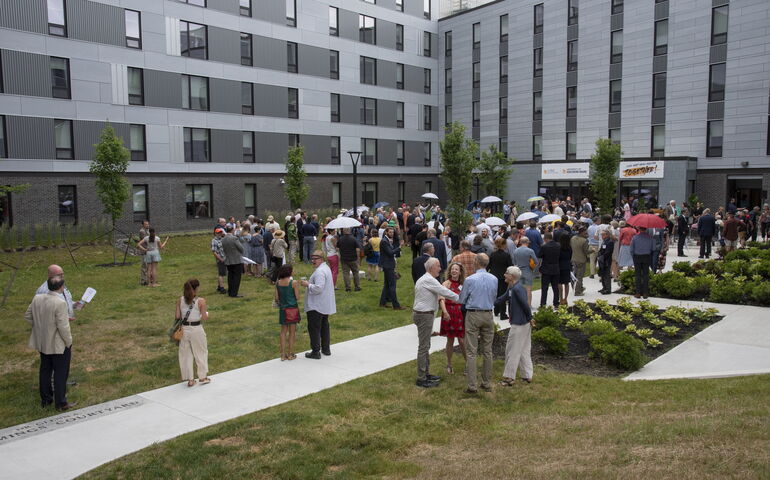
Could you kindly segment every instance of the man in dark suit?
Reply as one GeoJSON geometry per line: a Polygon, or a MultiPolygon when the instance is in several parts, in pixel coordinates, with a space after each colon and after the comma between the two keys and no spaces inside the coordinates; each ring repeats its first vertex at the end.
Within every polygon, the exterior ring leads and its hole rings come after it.
{"type": "Polygon", "coordinates": [[[222,241],[222,245],[225,255],[225,263],[227,270],[228,296],[233,297],[243,297],[238,294],[243,267],[243,262],[242,258],[244,249],[239,239],[233,235],[233,227],[228,225],[226,229],[226,234],[222,241]]]}
{"type": "Polygon", "coordinates": [[[684,248],[689,231],[689,226],[687,216],[687,209],[682,209],[679,216],[677,218],[678,244],[678,257],[685,257],[684,248]]]}
{"type": "Polygon", "coordinates": [[[426,234],[427,225],[424,225],[421,218],[417,217],[414,224],[410,228],[408,233],[414,260],[420,254],[420,250],[422,242],[427,238],[427,232],[426,234]]]}
{"type": "Polygon", "coordinates": [[[439,275],[440,279],[447,267],[447,256],[446,247],[445,243],[440,240],[436,237],[436,231],[433,227],[427,230],[427,238],[422,242],[423,247],[427,243],[431,243],[434,247],[434,253],[431,255],[438,258],[441,266],[441,272],[439,275]]]}
{"type": "Polygon", "coordinates": [[[425,264],[428,259],[434,256],[435,249],[432,243],[426,241],[422,247],[422,255],[413,260],[411,268],[411,272],[414,283],[421,277],[426,273],[425,264]]]}
{"type": "Polygon", "coordinates": [[[716,230],[715,218],[711,213],[710,209],[705,209],[698,220],[697,226],[698,234],[700,238],[700,245],[699,258],[709,258],[711,254],[712,240],[716,230]]]}
{"type": "Polygon", "coordinates": [[[394,310],[403,310],[398,301],[396,293],[396,264],[395,255],[400,251],[400,247],[394,246],[393,238],[394,234],[394,229],[390,227],[386,228],[380,244],[380,250],[379,265],[383,271],[384,281],[379,304],[385,308],[387,303],[391,302],[394,310]]]}
{"type": "Polygon", "coordinates": [[[550,284],[554,297],[553,302],[554,307],[558,308],[560,299],[559,296],[559,260],[561,248],[559,243],[555,242],[552,233],[548,232],[543,235],[544,243],[541,247],[537,256],[542,259],[540,267],[541,279],[541,294],[540,307],[544,306],[547,301],[547,293],[550,284]]]}
{"type": "Polygon", "coordinates": [[[612,258],[614,247],[614,243],[611,238],[609,230],[603,230],[601,234],[602,238],[602,242],[600,246],[597,258],[598,262],[598,270],[603,288],[598,293],[605,294],[611,294],[611,274],[612,258]]]}

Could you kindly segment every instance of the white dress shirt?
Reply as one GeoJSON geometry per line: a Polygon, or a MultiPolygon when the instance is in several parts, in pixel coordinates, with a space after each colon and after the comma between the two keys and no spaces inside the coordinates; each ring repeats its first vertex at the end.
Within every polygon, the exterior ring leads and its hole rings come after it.
{"type": "MultiPolygon", "coordinates": [[[[63,291],[60,295],[66,302],[68,311],[69,318],[75,318],[75,314],[74,301],[72,295],[66,286],[63,291]]],[[[50,292],[48,286],[47,281],[40,286],[36,292],[36,294],[46,294],[50,292]]]]}
{"type": "Polygon", "coordinates": [[[420,312],[427,312],[431,311],[435,312],[438,308],[439,295],[456,302],[458,301],[459,297],[458,295],[442,285],[438,280],[427,272],[419,278],[415,284],[414,291],[414,295],[413,310],[420,312]]]}
{"type": "Polygon", "coordinates": [[[336,303],[333,278],[330,268],[327,263],[321,263],[319,267],[315,269],[308,282],[307,292],[305,300],[305,312],[312,311],[316,311],[324,315],[336,314],[336,303]]]}

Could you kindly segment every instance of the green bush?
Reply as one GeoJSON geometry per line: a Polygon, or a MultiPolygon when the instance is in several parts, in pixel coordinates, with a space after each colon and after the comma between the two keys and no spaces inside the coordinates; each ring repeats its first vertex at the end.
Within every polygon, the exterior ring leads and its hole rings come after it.
{"type": "Polygon", "coordinates": [[[720,275],[724,272],[724,262],[716,260],[709,260],[702,263],[703,271],[709,274],[720,275]]]}
{"type": "Polygon", "coordinates": [[[690,279],[696,293],[702,294],[708,296],[713,286],[716,278],[712,275],[700,275],[690,279]]]}
{"type": "Polygon", "coordinates": [[[680,272],[686,275],[691,275],[694,271],[692,264],[688,262],[673,262],[672,267],[673,271],[680,272]]]}
{"type": "Polygon", "coordinates": [[[583,323],[581,328],[583,332],[590,337],[603,334],[610,333],[615,331],[614,325],[609,321],[602,319],[600,320],[591,320],[583,323]]]}
{"type": "Polygon", "coordinates": [[[547,351],[552,354],[562,356],[567,352],[569,340],[565,337],[557,330],[551,327],[544,327],[532,334],[532,340],[544,346],[547,351]]]}
{"type": "Polygon", "coordinates": [[[563,322],[558,313],[549,307],[541,307],[533,316],[535,327],[538,329],[549,327],[557,329],[561,327],[563,322]]]}
{"type": "Polygon", "coordinates": [[[613,332],[589,338],[592,347],[591,356],[598,357],[604,362],[626,370],[635,370],[641,367],[645,363],[646,358],[642,351],[644,348],[644,343],[640,340],[626,333],[620,332],[613,332]]]}
{"type": "Polygon", "coordinates": [[[723,279],[715,282],[709,294],[708,300],[712,302],[723,303],[739,303],[743,302],[745,284],[729,279],[723,279]]]}
{"type": "Polygon", "coordinates": [[[757,252],[752,249],[742,249],[738,250],[734,250],[725,255],[724,262],[730,262],[738,260],[749,261],[756,257],[757,252]]]}
{"type": "Polygon", "coordinates": [[[765,250],[770,248],[770,244],[768,243],[756,241],[748,241],[745,245],[749,248],[755,248],[761,250],[765,250]]]}
{"type": "Polygon", "coordinates": [[[770,282],[765,281],[761,282],[755,283],[751,290],[751,298],[756,302],[763,305],[770,305],[770,282]]]}
{"type": "Polygon", "coordinates": [[[671,274],[663,281],[663,290],[671,297],[679,299],[686,299],[691,297],[695,292],[695,287],[691,279],[685,277],[683,273],[677,272],[668,272],[661,275],[666,275],[671,274]]]}
{"type": "Polygon", "coordinates": [[[752,263],[748,260],[744,260],[732,260],[724,262],[724,273],[731,273],[737,276],[745,276],[749,275],[749,271],[752,263]]]}
{"type": "Polygon", "coordinates": [[[765,280],[770,279],[770,261],[766,260],[756,261],[752,263],[750,269],[749,269],[751,274],[761,275],[765,280]]]}
{"type": "Polygon", "coordinates": [[[635,274],[633,270],[626,270],[621,272],[619,278],[620,283],[625,293],[635,293],[635,274]]]}

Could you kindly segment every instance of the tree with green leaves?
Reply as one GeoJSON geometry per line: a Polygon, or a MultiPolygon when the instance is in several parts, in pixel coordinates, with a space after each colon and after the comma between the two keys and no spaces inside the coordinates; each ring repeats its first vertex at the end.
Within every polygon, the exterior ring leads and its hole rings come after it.
{"type": "Polygon", "coordinates": [[[609,138],[601,138],[596,141],[596,148],[595,153],[591,156],[590,169],[590,189],[602,213],[611,213],[614,206],[617,188],[617,176],[621,155],[620,145],[612,142],[609,138]]]}
{"type": "Polygon", "coordinates": [[[502,198],[505,194],[506,185],[509,178],[513,171],[512,165],[513,159],[508,158],[505,153],[499,150],[496,145],[492,144],[489,149],[482,152],[480,160],[478,164],[478,174],[480,182],[484,189],[487,195],[494,195],[502,198]]]}
{"type": "Polygon", "coordinates": [[[467,200],[471,191],[473,171],[477,166],[476,154],[478,150],[478,146],[475,141],[465,136],[465,127],[460,123],[456,121],[446,127],[444,139],[440,143],[440,152],[441,178],[445,185],[448,196],[447,210],[450,218],[459,226],[467,224],[470,220],[470,214],[465,209],[467,200]]]}
{"type": "Polygon", "coordinates": [[[285,195],[289,200],[292,209],[300,208],[302,203],[306,200],[309,194],[309,186],[304,182],[307,174],[304,168],[303,160],[304,148],[298,145],[289,148],[287,155],[285,179],[285,195]]]}
{"type": "MultiPolygon", "coordinates": [[[[98,196],[104,207],[103,212],[111,217],[112,224],[111,237],[111,243],[114,248],[114,239],[115,225],[118,219],[122,217],[124,204],[130,197],[129,185],[125,177],[129,162],[129,150],[124,146],[121,138],[117,136],[113,127],[108,123],[102,131],[99,143],[94,145],[95,149],[95,154],[89,168],[90,172],[96,177],[95,182],[98,196]]],[[[113,247],[113,263],[116,264],[116,253],[113,247]]]]}

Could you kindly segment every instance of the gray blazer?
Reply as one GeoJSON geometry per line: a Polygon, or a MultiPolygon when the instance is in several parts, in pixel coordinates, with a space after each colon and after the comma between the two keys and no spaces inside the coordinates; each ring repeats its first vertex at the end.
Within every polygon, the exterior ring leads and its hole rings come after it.
{"type": "Polygon", "coordinates": [[[67,304],[57,292],[36,295],[25,313],[25,318],[32,326],[32,330],[28,345],[39,352],[45,354],[63,354],[66,347],[72,346],[72,339],[67,304]]]}
{"type": "Polygon", "coordinates": [[[231,265],[242,264],[243,262],[242,257],[244,253],[244,248],[239,238],[231,234],[227,234],[222,240],[222,245],[225,255],[225,265],[231,265]]]}

